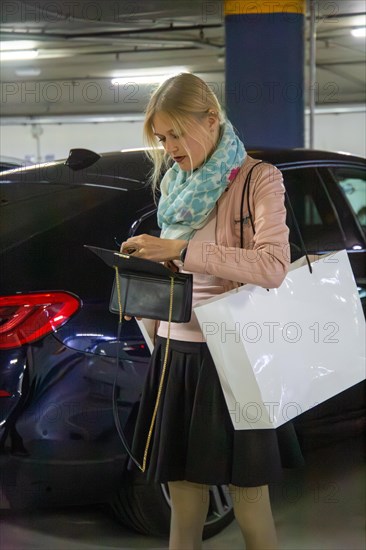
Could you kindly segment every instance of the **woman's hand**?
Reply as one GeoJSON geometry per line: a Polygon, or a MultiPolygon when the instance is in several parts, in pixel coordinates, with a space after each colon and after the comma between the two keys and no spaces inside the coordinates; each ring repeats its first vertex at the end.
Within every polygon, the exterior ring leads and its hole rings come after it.
{"type": "MultiPolygon", "coordinates": [[[[124,314],[124,318],[126,321],[130,321],[132,318],[131,316],[125,315],[124,314]]],[[[142,320],[142,317],[135,317],[136,320],[142,320]]]]}
{"type": "Polygon", "coordinates": [[[158,262],[162,262],[177,259],[179,259],[181,250],[188,245],[188,241],[176,239],[164,239],[146,234],[143,234],[138,236],[133,237],[122,243],[120,251],[134,256],[158,262]]]}

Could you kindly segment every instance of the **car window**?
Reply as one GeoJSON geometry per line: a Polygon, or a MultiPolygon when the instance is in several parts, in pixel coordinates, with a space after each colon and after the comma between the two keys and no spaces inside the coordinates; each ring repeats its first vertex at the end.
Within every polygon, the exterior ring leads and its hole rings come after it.
{"type": "Polygon", "coordinates": [[[357,217],[361,226],[366,230],[366,171],[360,169],[340,168],[332,168],[332,173],[338,185],[347,201],[357,217]]]}
{"type": "MultiPolygon", "coordinates": [[[[308,251],[316,252],[317,251],[322,252],[340,249],[345,246],[344,237],[339,222],[336,210],[328,195],[326,190],[315,168],[300,168],[294,169],[283,170],[284,180],[293,211],[300,229],[303,240],[308,251]]],[[[294,228],[294,224],[288,208],[287,223],[290,228],[290,243],[300,246],[299,238],[294,228]]]]}

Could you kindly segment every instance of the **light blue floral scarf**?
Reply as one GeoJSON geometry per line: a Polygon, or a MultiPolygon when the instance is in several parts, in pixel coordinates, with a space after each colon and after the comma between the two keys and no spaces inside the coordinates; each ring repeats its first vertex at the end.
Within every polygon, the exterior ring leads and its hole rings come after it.
{"type": "Polygon", "coordinates": [[[237,174],[247,155],[243,144],[235,133],[230,121],[226,121],[223,127],[222,135],[217,147],[209,159],[199,168],[193,172],[183,171],[176,162],[165,174],[161,183],[161,196],[158,208],[158,223],[162,230],[161,237],[171,239],[183,239],[188,240],[192,238],[196,230],[204,226],[209,215],[224,190],[237,174]]]}

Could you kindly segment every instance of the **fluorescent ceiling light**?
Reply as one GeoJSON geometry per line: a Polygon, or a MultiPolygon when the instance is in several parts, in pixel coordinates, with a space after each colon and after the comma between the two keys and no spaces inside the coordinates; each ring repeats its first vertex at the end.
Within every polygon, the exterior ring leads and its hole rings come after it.
{"type": "Polygon", "coordinates": [[[40,69],[32,68],[22,68],[24,69],[19,69],[15,70],[15,74],[18,76],[29,77],[34,76],[38,76],[41,74],[41,70],[40,69]]]}
{"type": "Polygon", "coordinates": [[[355,37],[366,37],[366,27],[358,27],[360,28],[355,28],[351,30],[351,34],[355,37]]]}
{"type": "Polygon", "coordinates": [[[172,68],[169,72],[144,73],[143,71],[117,76],[112,79],[111,82],[114,85],[137,84],[159,84],[163,82],[170,77],[174,76],[182,72],[187,72],[187,69],[184,67],[172,68]]]}
{"type": "Polygon", "coordinates": [[[36,46],[36,42],[32,40],[25,40],[17,41],[9,40],[7,41],[1,41],[0,44],[0,50],[3,51],[14,51],[25,50],[34,49],[36,46]]]}
{"type": "Polygon", "coordinates": [[[34,50],[21,50],[17,51],[1,51],[0,54],[0,61],[20,60],[33,59],[37,57],[38,55],[38,51],[34,50]]]}
{"type": "Polygon", "coordinates": [[[160,83],[167,79],[170,75],[154,75],[138,76],[130,75],[132,76],[119,77],[113,78],[111,82],[113,85],[136,84],[149,84],[160,83]]]}

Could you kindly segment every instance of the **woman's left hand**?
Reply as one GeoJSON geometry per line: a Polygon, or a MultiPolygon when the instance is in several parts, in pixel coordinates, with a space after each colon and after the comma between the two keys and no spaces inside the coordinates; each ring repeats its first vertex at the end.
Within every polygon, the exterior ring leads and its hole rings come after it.
{"type": "Polygon", "coordinates": [[[188,245],[188,241],[175,239],[164,239],[146,234],[144,234],[130,238],[121,245],[120,251],[134,256],[158,262],[179,259],[180,253],[183,248],[188,245]]]}

